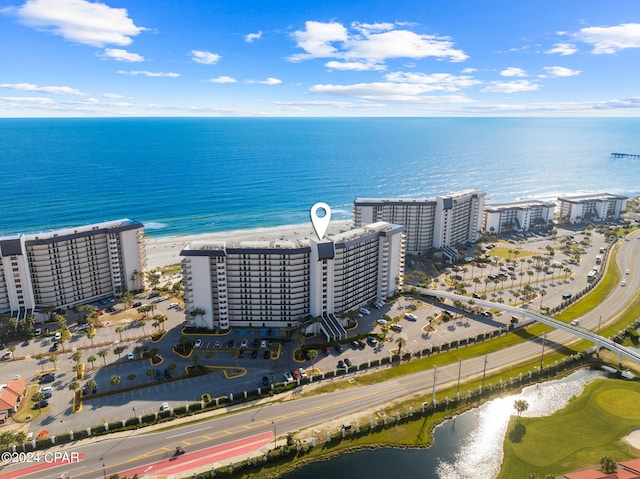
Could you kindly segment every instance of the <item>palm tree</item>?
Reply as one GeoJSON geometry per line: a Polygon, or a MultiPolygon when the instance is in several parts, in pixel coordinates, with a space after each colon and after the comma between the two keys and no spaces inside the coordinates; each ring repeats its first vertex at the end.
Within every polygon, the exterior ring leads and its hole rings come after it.
{"type": "Polygon", "coordinates": [[[77,381],[73,381],[69,383],[68,388],[75,393],[80,387],[79,383],[77,381]]]}
{"type": "Polygon", "coordinates": [[[85,387],[89,390],[96,391],[97,389],[97,384],[95,380],[91,379],[85,382],[85,387]]]}
{"type": "Polygon", "coordinates": [[[402,349],[403,347],[406,343],[407,342],[405,338],[399,335],[395,341],[398,347],[397,352],[397,353],[402,359],[402,349]]]}
{"type": "MultiPolygon", "coordinates": [[[[45,394],[39,391],[37,391],[32,394],[31,398],[34,403],[34,404],[39,403],[45,399],[45,394]]],[[[39,409],[39,413],[40,415],[42,410],[40,407],[39,409]]]]}
{"type": "Polygon", "coordinates": [[[90,355],[87,359],[87,361],[91,363],[91,364],[92,369],[95,361],[96,361],[96,357],[92,355],[90,355]]]}
{"type": "Polygon", "coordinates": [[[115,332],[119,334],[120,339],[121,343],[123,341],[122,337],[122,333],[124,330],[124,328],[120,326],[119,326],[115,328],[115,332]]]}
{"type": "Polygon", "coordinates": [[[44,361],[42,361],[44,358],[44,354],[40,353],[39,353],[35,355],[34,354],[34,359],[35,359],[40,362],[41,367],[44,372],[44,361]]]}
{"type": "Polygon", "coordinates": [[[92,349],[94,346],[93,339],[95,336],[96,335],[96,331],[94,327],[90,327],[84,331],[87,338],[91,340],[92,349]]]}
{"type": "Polygon", "coordinates": [[[311,375],[313,375],[313,370],[315,370],[315,359],[316,359],[318,355],[318,351],[315,349],[309,349],[307,352],[307,356],[312,362],[312,371],[311,375]]]}
{"type": "Polygon", "coordinates": [[[98,352],[98,356],[102,357],[104,362],[105,368],[106,366],[106,356],[107,356],[109,352],[107,349],[103,349],[98,352]]]}
{"type": "Polygon", "coordinates": [[[121,377],[117,375],[113,375],[110,379],[110,384],[113,386],[117,386],[121,381],[121,377]]]}
{"type": "Polygon", "coordinates": [[[193,354],[191,358],[191,359],[194,364],[194,366],[197,370],[199,367],[200,356],[197,354],[193,354]]]}
{"type": "Polygon", "coordinates": [[[15,345],[9,345],[7,349],[11,352],[11,360],[13,361],[15,358],[14,351],[15,353],[16,347],[15,345]]]}
{"type": "MultiPolygon", "coordinates": [[[[205,316],[206,312],[204,309],[200,308],[195,308],[190,311],[189,315],[196,318],[199,317],[202,321],[204,314],[205,316]]],[[[196,328],[197,326],[197,321],[196,323],[196,328]]]]}
{"type": "Polygon", "coordinates": [[[127,380],[131,382],[131,383],[135,380],[136,376],[136,374],[132,373],[131,373],[127,376],[127,380]]]}
{"type": "Polygon", "coordinates": [[[71,357],[74,362],[79,363],[82,356],[82,353],[78,351],[76,351],[71,357]]]}
{"type": "Polygon", "coordinates": [[[547,293],[547,291],[543,289],[541,289],[540,294],[541,298],[540,303],[540,308],[542,311],[542,302],[544,297],[547,293]]]}
{"type": "Polygon", "coordinates": [[[522,413],[528,409],[528,402],[525,400],[522,399],[514,401],[514,408],[516,409],[517,415],[517,422],[519,425],[520,421],[520,417],[522,413]]]}
{"type": "Polygon", "coordinates": [[[49,361],[53,363],[54,365],[54,369],[57,369],[57,362],[58,358],[56,354],[52,354],[49,358],[49,361]]]}
{"type": "Polygon", "coordinates": [[[124,350],[125,348],[121,346],[117,346],[114,350],[113,352],[119,356],[119,358],[121,358],[121,354],[124,350]]]}

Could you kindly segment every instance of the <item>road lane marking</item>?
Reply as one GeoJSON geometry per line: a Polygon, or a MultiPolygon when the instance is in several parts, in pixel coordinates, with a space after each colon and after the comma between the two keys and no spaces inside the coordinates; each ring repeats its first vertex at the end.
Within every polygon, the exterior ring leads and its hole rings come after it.
{"type": "Polygon", "coordinates": [[[188,434],[193,433],[200,431],[209,429],[211,427],[205,427],[196,430],[180,434],[169,436],[167,436],[167,439],[171,439],[171,438],[180,436],[188,434]]]}

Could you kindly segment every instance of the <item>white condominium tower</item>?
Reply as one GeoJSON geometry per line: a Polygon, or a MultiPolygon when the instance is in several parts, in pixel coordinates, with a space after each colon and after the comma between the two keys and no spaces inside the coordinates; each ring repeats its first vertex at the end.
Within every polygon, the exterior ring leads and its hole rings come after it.
{"type": "Polygon", "coordinates": [[[143,224],[127,219],[42,233],[0,237],[0,311],[22,318],[42,307],[63,308],[115,295],[123,292],[142,288],[142,273],[145,267],[144,245],[142,239],[143,224]]]}
{"type": "Polygon", "coordinates": [[[432,198],[408,199],[355,199],[354,204],[354,223],[356,227],[372,222],[384,221],[404,226],[407,239],[407,253],[416,254],[424,252],[431,248],[446,248],[460,243],[473,242],[479,240],[485,196],[486,193],[470,189],[432,198]]]}
{"type": "Polygon", "coordinates": [[[513,232],[527,231],[533,228],[540,227],[546,227],[552,223],[554,217],[555,203],[550,201],[532,200],[526,200],[517,202],[489,205],[484,207],[483,231],[498,234],[513,232]]]}
{"type": "MultiPolygon", "coordinates": [[[[305,316],[323,317],[353,310],[376,300],[384,300],[402,287],[404,264],[404,237],[402,227],[381,222],[332,236],[322,241],[282,239],[271,241],[209,242],[194,242],[182,250],[187,324],[201,327],[227,329],[231,327],[293,327],[305,316]]],[[[322,329],[341,328],[339,324],[318,327],[322,329]]]]}
{"type": "Polygon", "coordinates": [[[558,197],[559,209],[559,223],[578,223],[599,222],[614,219],[619,219],[621,214],[625,211],[628,198],[624,196],[605,193],[599,194],[558,197]]]}

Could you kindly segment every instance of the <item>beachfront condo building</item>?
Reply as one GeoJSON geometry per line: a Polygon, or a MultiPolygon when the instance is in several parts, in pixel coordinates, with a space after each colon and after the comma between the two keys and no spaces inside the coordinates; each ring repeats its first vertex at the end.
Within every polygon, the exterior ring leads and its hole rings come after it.
{"type": "Polygon", "coordinates": [[[500,234],[512,232],[521,232],[536,228],[545,227],[552,223],[554,217],[555,207],[555,203],[551,201],[533,200],[515,202],[489,205],[485,205],[483,216],[483,231],[495,234],[500,234]]]}
{"type": "Polygon", "coordinates": [[[23,318],[44,308],[66,308],[119,294],[125,291],[143,289],[142,272],[145,267],[145,259],[142,224],[128,219],[123,219],[97,224],[34,234],[23,234],[12,236],[0,237],[0,310],[15,317],[23,318]]]}
{"type": "Polygon", "coordinates": [[[558,222],[574,224],[579,223],[600,222],[610,220],[617,220],[625,210],[628,198],[624,196],[602,193],[603,194],[571,196],[558,197],[558,222]]]}
{"type": "Polygon", "coordinates": [[[378,221],[383,221],[404,226],[407,244],[406,251],[410,254],[421,254],[432,248],[447,248],[458,244],[477,241],[480,237],[484,204],[486,193],[470,189],[432,198],[410,199],[355,199],[354,204],[354,223],[356,227],[378,221]]]}
{"type": "Polygon", "coordinates": [[[192,242],[181,251],[185,294],[185,320],[188,325],[225,330],[231,327],[294,327],[305,317],[325,318],[330,324],[313,323],[312,328],[345,331],[338,317],[341,313],[354,310],[377,300],[384,300],[398,291],[402,285],[405,241],[402,226],[380,222],[331,236],[322,241],[281,239],[270,241],[208,242],[192,242]]]}

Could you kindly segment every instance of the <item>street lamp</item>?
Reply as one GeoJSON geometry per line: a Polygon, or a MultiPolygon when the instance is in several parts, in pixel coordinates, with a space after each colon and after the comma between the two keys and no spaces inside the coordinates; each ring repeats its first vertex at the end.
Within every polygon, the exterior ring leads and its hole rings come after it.
{"type": "Polygon", "coordinates": [[[540,364],[539,371],[539,377],[538,381],[540,382],[542,373],[543,365],[544,354],[546,337],[546,332],[543,336],[542,344],[542,348],[540,364]]]}
{"type": "Polygon", "coordinates": [[[275,421],[272,421],[273,430],[274,436],[274,448],[275,450],[277,443],[276,445],[277,440],[276,427],[275,421]]]}
{"type": "Polygon", "coordinates": [[[457,383],[457,393],[459,392],[461,376],[461,369],[462,361],[459,357],[458,359],[459,365],[457,383]]]}
{"type": "Polygon", "coordinates": [[[105,465],[103,461],[102,466],[103,471],[104,479],[107,479],[106,471],[105,469],[105,465]]]}
{"type": "Polygon", "coordinates": [[[482,393],[484,390],[484,386],[486,374],[486,370],[488,359],[488,355],[486,352],[485,356],[482,381],[482,387],[481,385],[482,393]]]}

